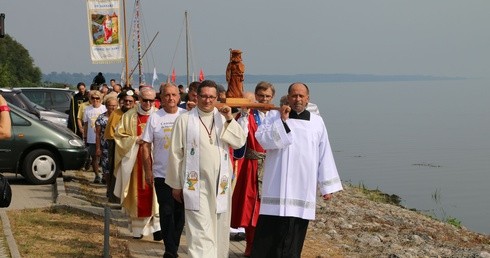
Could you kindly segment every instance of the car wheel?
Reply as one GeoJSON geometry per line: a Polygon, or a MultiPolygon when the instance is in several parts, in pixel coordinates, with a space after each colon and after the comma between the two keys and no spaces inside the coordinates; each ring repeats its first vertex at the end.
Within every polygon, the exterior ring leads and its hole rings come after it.
{"type": "Polygon", "coordinates": [[[60,169],[55,155],[51,152],[47,150],[43,149],[38,149],[32,151],[26,155],[23,166],[23,175],[30,183],[38,185],[41,184],[50,184],[54,182],[60,173],[60,169]]]}

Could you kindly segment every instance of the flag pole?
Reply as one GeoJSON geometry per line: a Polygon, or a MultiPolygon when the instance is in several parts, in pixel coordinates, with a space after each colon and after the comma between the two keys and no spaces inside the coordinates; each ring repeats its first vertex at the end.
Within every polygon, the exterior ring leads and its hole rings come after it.
{"type": "MultiPolygon", "coordinates": [[[[127,36],[126,15],[125,0],[122,0],[123,4],[123,11],[124,35],[124,41],[125,59],[125,83],[128,87],[129,85],[129,80],[128,61],[128,55],[127,40],[127,36]]],[[[124,84],[123,86],[125,86],[124,84]]]]}
{"type": "Polygon", "coordinates": [[[189,81],[189,45],[188,40],[189,42],[188,36],[189,38],[188,25],[188,13],[186,9],[185,14],[185,23],[186,41],[186,83],[187,83],[186,87],[188,87],[190,82],[189,81]]]}

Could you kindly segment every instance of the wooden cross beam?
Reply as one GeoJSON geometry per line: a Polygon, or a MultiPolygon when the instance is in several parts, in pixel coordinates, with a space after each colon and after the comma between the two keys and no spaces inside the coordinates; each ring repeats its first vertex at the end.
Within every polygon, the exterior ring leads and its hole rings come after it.
{"type": "Polygon", "coordinates": [[[225,105],[231,107],[251,109],[270,110],[277,110],[281,107],[277,107],[272,104],[259,103],[253,102],[249,99],[245,98],[226,98],[226,99],[225,103],[221,103],[219,102],[215,104],[215,107],[219,108],[225,105]]]}

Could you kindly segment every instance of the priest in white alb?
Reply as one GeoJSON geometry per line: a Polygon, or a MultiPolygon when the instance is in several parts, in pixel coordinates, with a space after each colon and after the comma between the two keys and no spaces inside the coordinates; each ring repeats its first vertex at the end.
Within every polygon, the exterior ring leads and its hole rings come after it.
{"type": "Polygon", "coordinates": [[[189,257],[206,258],[228,257],[231,208],[231,194],[232,164],[230,160],[230,147],[236,149],[242,147],[245,143],[247,136],[241,127],[233,118],[230,107],[225,106],[218,109],[214,107],[217,96],[217,86],[215,82],[210,80],[204,80],[197,89],[198,96],[197,107],[188,112],[181,115],[176,119],[172,132],[166,182],[172,189],[173,197],[178,201],[184,203],[185,210],[186,236],[189,257]]]}
{"type": "Polygon", "coordinates": [[[329,141],[325,125],[321,117],[306,110],[309,99],[309,88],[303,83],[292,83],[288,90],[288,105],[283,105],[279,111],[273,110],[269,112],[255,134],[257,140],[267,152],[265,160],[260,212],[251,257],[300,257],[309,222],[315,219],[317,188],[325,201],[332,198],[332,194],[343,189],[336,167],[329,141]]]}

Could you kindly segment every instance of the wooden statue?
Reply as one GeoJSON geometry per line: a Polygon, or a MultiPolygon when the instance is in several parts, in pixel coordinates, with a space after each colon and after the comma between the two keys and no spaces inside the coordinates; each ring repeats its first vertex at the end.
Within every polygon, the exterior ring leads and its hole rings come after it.
{"type": "Polygon", "coordinates": [[[242,98],[243,94],[243,84],[244,78],[245,66],[242,62],[242,58],[241,55],[242,51],[237,49],[230,49],[230,61],[227,66],[226,73],[226,79],[228,83],[228,88],[226,94],[227,98],[242,98]]]}

